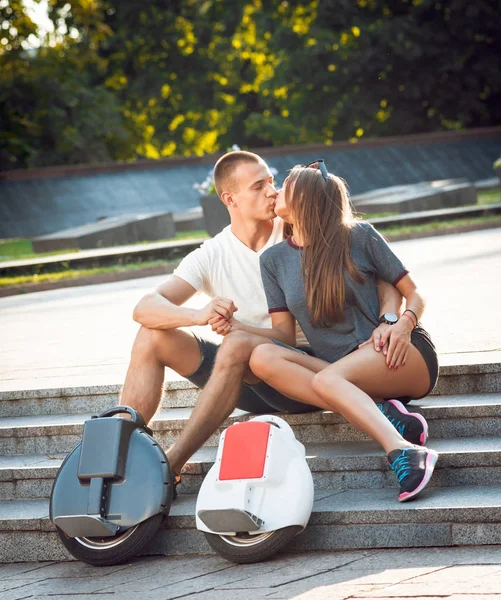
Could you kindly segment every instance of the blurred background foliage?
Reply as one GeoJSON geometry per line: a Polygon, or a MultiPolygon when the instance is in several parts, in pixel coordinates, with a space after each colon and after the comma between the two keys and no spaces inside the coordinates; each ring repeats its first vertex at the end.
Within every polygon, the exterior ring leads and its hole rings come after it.
{"type": "Polygon", "coordinates": [[[0,169],[8,169],[143,158],[155,159],[176,155],[204,155],[236,144],[247,147],[357,140],[370,137],[459,129],[501,124],[501,0],[172,0],[29,0],[46,6],[53,30],[42,33],[23,0],[0,0],[0,169]]]}

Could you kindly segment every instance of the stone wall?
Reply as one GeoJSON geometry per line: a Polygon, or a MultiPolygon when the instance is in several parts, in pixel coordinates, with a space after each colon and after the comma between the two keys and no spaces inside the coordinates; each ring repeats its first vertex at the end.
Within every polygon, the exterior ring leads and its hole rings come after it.
{"type": "MultiPolygon", "coordinates": [[[[100,219],[139,213],[184,211],[200,205],[200,196],[192,184],[202,181],[217,158],[208,156],[203,158],[172,159],[149,163],[119,164],[43,169],[32,172],[0,172],[0,238],[19,237],[34,237],[82,225],[100,219]]],[[[378,188],[437,180],[462,178],[471,181],[493,177],[493,162],[501,154],[501,127],[467,132],[434,134],[362,141],[356,144],[338,143],[328,146],[293,146],[255,150],[280,172],[277,179],[280,183],[294,164],[310,162],[317,158],[325,158],[328,169],[346,179],[354,196],[378,188]]]]}

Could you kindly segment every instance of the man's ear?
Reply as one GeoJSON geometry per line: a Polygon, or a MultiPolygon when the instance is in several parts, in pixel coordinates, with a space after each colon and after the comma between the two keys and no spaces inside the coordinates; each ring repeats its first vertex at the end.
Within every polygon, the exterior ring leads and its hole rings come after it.
{"type": "Polygon", "coordinates": [[[221,193],[221,199],[226,206],[228,207],[232,207],[236,206],[236,204],[233,197],[231,193],[225,191],[221,193]]]}

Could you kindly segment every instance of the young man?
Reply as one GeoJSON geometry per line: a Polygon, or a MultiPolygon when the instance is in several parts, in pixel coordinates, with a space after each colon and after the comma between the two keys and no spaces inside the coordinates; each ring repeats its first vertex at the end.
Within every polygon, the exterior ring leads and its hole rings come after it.
{"type": "MultiPolygon", "coordinates": [[[[236,407],[256,413],[312,411],[314,407],[290,400],[255,378],[250,371],[248,365],[252,350],[263,341],[263,328],[269,328],[271,324],[260,274],[259,257],[267,248],[283,239],[283,222],[275,216],[274,207],[277,192],[273,185],[273,178],[267,164],[258,155],[237,150],[221,157],[215,167],[214,176],[217,193],[230,212],[231,225],[185,258],[171,276],[155,290],[143,297],[135,308],[133,317],[141,326],[133,346],[130,364],[121,396],[121,403],[137,409],[149,423],[161,401],[165,367],[169,367],[203,389],[187,423],[178,440],[166,453],[172,470],[177,475],[194,452],[199,449],[236,407]],[[230,321],[234,313],[237,320],[246,326],[246,331],[231,331],[219,345],[194,333],[179,328],[212,324],[214,329],[222,330],[217,321],[230,321]],[[213,299],[199,311],[181,306],[199,290],[213,299]]],[[[381,312],[398,312],[402,299],[394,287],[382,281],[380,297],[381,312]]]]}

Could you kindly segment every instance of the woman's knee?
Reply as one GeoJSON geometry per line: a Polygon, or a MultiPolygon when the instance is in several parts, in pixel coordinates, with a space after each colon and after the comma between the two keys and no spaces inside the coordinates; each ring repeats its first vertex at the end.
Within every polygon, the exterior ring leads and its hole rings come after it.
{"type": "Polygon", "coordinates": [[[335,371],[327,369],[325,369],[315,374],[311,383],[313,392],[321,397],[329,396],[331,398],[336,389],[336,384],[343,380],[343,376],[335,371]]]}
{"type": "Polygon", "coordinates": [[[258,377],[264,380],[270,372],[276,370],[276,362],[278,358],[277,348],[274,344],[264,343],[255,348],[252,353],[250,358],[249,365],[252,372],[258,377]]]}

